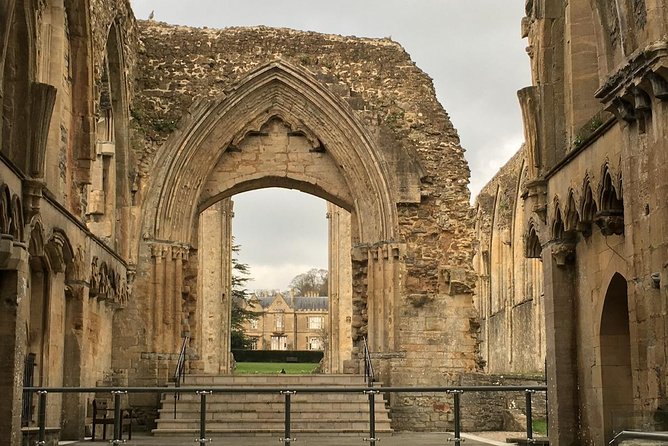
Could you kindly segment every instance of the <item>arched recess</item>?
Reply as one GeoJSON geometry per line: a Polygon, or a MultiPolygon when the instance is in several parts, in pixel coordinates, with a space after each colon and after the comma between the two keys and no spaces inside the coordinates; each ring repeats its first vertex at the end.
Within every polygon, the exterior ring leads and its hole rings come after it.
{"type": "Polygon", "coordinates": [[[65,0],[65,10],[69,32],[71,89],[72,101],[70,138],[74,160],[73,180],[77,185],[90,184],[91,164],[95,157],[95,146],[94,142],[95,130],[94,119],[93,76],[93,68],[94,64],[92,47],[93,43],[89,0],[65,0]]]}
{"type": "Polygon", "coordinates": [[[623,196],[621,192],[621,178],[618,179],[616,188],[613,177],[607,165],[603,167],[602,181],[599,188],[599,198],[600,210],[596,216],[596,223],[600,228],[603,235],[622,235],[624,232],[624,209],[623,196]]]}
{"type": "MultiPolygon", "coordinates": [[[[180,125],[180,129],[165,143],[155,161],[142,208],[141,238],[137,255],[152,258],[150,263],[139,262],[138,267],[159,278],[144,282],[150,299],[151,324],[159,324],[166,320],[173,326],[160,328],[173,332],[181,297],[179,285],[159,279],[179,273],[184,261],[183,249],[188,250],[196,236],[198,213],[212,204],[235,193],[262,187],[290,187],[321,197],[349,211],[352,216],[353,243],[369,246],[368,259],[376,265],[367,274],[382,277],[367,289],[369,310],[380,316],[369,317],[369,333],[375,333],[378,350],[393,348],[395,327],[385,321],[392,318],[400,281],[400,251],[395,239],[398,230],[396,206],[397,200],[381,149],[347,104],[337,98],[306,71],[281,61],[276,61],[253,71],[225,97],[214,102],[197,104],[180,125]],[[287,148],[270,161],[244,158],[267,137],[266,147],[276,147],[282,140],[287,148]]],[[[174,341],[162,346],[168,351],[175,348],[174,341]]]]}
{"type": "Polygon", "coordinates": [[[29,154],[27,150],[30,133],[28,131],[29,119],[30,87],[35,75],[34,25],[27,1],[17,0],[13,12],[6,49],[2,80],[2,131],[1,150],[18,168],[27,173],[29,168],[29,154]]]}
{"type": "Polygon", "coordinates": [[[511,370],[515,373],[527,373],[541,371],[544,367],[544,344],[543,275],[541,255],[541,245],[536,232],[533,221],[527,219],[526,201],[523,197],[528,171],[527,167],[523,164],[516,187],[513,223],[512,248],[513,252],[513,281],[512,304],[510,308],[511,344],[511,370]],[[527,256],[528,251],[532,255],[527,256]]]}
{"type": "Polygon", "coordinates": [[[190,241],[203,184],[220,158],[230,149],[234,150],[234,141],[244,137],[258,121],[263,123],[272,116],[280,116],[285,122],[296,123],[308,134],[315,135],[338,165],[340,174],[352,193],[360,230],[360,243],[374,243],[395,238],[397,223],[396,202],[379,148],[350,109],[307,72],[282,61],[277,61],[264,66],[249,74],[227,97],[215,102],[201,104],[193,110],[174,135],[167,141],[155,163],[149,191],[143,206],[143,233],[154,239],[186,243],[190,241]]]}
{"type": "Polygon", "coordinates": [[[123,48],[123,44],[117,23],[111,23],[105,49],[105,56],[102,62],[99,95],[96,102],[97,116],[95,124],[95,154],[91,169],[91,180],[88,190],[88,207],[86,211],[89,221],[89,226],[94,233],[105,240],[123,256],[128,256],[128,211],[130,203],[130,192],[128,175],[129,155],[129,137],[128,124],[129,114],[123,48]]]}
{"type": "Polygon", "coordinates": [[[606,292],[601,319],[599,336],[600,348],[601,392],[602,401],[604,434],[606,443],[612,439],[614,431],[618,431],[626,427],[626,419],[633,411],[633,390],[631,360],[631,350],[629,323],[629,312],[627,290],[627,280],[617,272],[612,278],[606,292]]]}

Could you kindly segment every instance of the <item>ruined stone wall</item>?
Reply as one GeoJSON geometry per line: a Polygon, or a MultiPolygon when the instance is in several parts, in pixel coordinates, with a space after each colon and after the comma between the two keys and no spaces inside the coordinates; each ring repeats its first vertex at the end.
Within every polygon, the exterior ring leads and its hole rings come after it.
{"type": "Polygon", "coordinates": [[[529,3],[523,31],[528,38],[535,85],[521,91],[530,171],[526,184],[527,228],[526,239],[542,249],[544,281],[551,444],[600,444],[610,440],[614,432],[623,429],[663,429],[657,423],[666,405],[665,376],[651,372],[666,368],[666,349],[666,323],[665,298],[666,263],[664,222],[666,218],[665,199],[666,179],[665,147],[666,97],[666,2],[625,0],[614,3],[595,1],[590,4],[546,0],[529,3]]]}
{"type": "Polygon", "coordinates": [[[521,148],[513,157],[481,191],[476,200],[476,246],[473,264],[478,276],[474,299],[480,318],[481,357],[485,364],[485,371],[492,373],[534,374],[543,372],[545,354],[542,291],[542,266],[539,259],[526,258],[526,232],[524,223],[527,213],[524,206],[525,148],[521,148]]]}
{"type": "MultiPolygon", "coordinates": [[[[382,379],[389,384],[408,385],[417,383],[446,384],[455,382],[460,372],[478,369],[476,321],[470,294],[474,280],[471,266],[471,218],[467,188],[469,172],[454,128],[435,96],[431,80],[417,68],[399,44],[385,39],[361,39],[269,28],[196,29],[153,22],[139,22],[142,45],[136,79],[137,94],[131,110],[132,124],[136,134],[132,147],[137,164],[136,207],[155,208],[151,188],[162,179],[152,176],[163,151],[172,149],[190,129],[206,108],[235,95],[260,68],[287,65],[326,89],[331,101],[351,113],[378,152],[373,154],[385,174],[382,192],[390,201],[388,218],[394,227],[378,221],[368,228],[369,216],[351,200],[362,190],[328,195],[352,212],[353,274],[353,326],[357,335],[369,332],[382,379]],[[369,241],[368,235],[382,227],[393,236],[369,241]]],[[[231,147],[220,160],[221,174],[209,176],[201,190],[227,194],[252,166],[242,156],[252,145],[249,140],[268,141],[280,127],[269,127],[254,116],[241,136],[214,143],[231,147]],[[224,180],[232,180],[229,171],[240,177],[223,188],[224,180]],[[238,169],[224,167],[237,156],[238,169]]],[[[317,136],[282,114],[280,119],[290,139],[305,135],[312,147],[303,156],[336,153],[324,138],[324,148],[318,147],[317,136]]],[[[150,271],[141,269],[155,261],[140,242],[133,255],[137,255],[139,293],[151,295],[150,271]]],[[[275,159],[262,160],[269,176],[272,166],[287,166],[289,173],[297,161],[284,157],[281,146],[266,146],[277,152],[275,159]]],[[[345,175],[350,166],[322,170],[322,191],[335,191],[335,175],[345,175]]],[[[159,223],[165,232],[191,231],[172,221],[159,223]]],[[[395,416],[396,428],[410,427],[409,420],[401,415],[411,407],[395,416]]],[[[137,217],[137,227],[148,224],[150,217],[137,217]]],[[[425,427],[438,427],[441,420],[432,420],[425,427]]],[[[271,179],[254,185],[261,188],[272,184],[271,179]]],[[[316,118],[323,112],[313,108],[309,113],[316,118]]],[[[153,348],[148,346],[133,346],[129,351],[153,348]]],[[[152,236],[150,230],[143,229],[142,237],[152,236]]],[[[212,144],[210,151],[220,150],[212,144]]]]}

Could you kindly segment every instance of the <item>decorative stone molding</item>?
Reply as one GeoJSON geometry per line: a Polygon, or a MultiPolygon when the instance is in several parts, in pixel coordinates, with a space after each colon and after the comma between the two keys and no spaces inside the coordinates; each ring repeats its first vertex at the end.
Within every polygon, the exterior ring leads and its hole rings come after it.
{"type": "Polygon", "coordinates": [[[639,118],[639,112],[650,112],[653,97],[663,100],[668,100],[668,41],[658,41],[638,51],[631,56],[628,63],[607,79],[603,86],[594,94],[605,105],[607,110],[615,114],[618,119],[628,122],[632,122],[639,118]]]}
{"type": "Polygon", "coordinates": [[[522,89],[517,92],[522,112],[524,129],[526,162],[528,170],[528,176],[531,180],[537,178],[541,167],[540,126],[541,119],[540,116],[540,101],[538,87],[533,86],[522,89]]]}
{"type": "Polygon", "coordinates": [[[541,179],[537,179],[532,181],[527,181],[525,184],[525,190],[522,195],[524,199],[529,202],[531,212],[532,212],[539,216],[542,223],[545,224],[547,220],[547,181],[541,179]]]}
{"type": "Polygon", "coordinates": [[[126,306],[128,299],[128,294],[127,278],[123,276],[107,266],[105,261],[100,262],[97,256],[94,256],[91,263],[91,269],[89,298],[95,298],[99,301],[104,301],[119,307],[126,306]]]}
{"type": "Polygon", "coordinates": [[[42,83],[33,83],[31,87],[30,116],[32,126],[32,130],[30,134],[30,175],[35,178],[44,178],[44,169],[46,149],[49,128],[56,98],[56,89],[54,86],[42,83]]]}
{"type": "Polygon", "coordinates": [[[596,214],[594,220],[601,230],[601,232],[604,236],[615,235],[622,235],[624,232],[624,220],[623,211],[619,210],[607,210],[605,211],[601,211],[596,214]]]}
{"type": "Polygon", "coordinates": [[[44,182],[40,180],[27,179],[23,181],[23,194],[24,210],[27,220],[31,219],[40,212],[40,204],[45,186],[44,182]]]}
{"type": "Polygon", "coordinates": [[[575,260],[576,251],[575,250],[575,242],[571,240],[566,240],[561,239],[557,240],[553,240],[551,243],[552,255],[556,262],[557,266],[564,266],[573,264],[575,260]]]}

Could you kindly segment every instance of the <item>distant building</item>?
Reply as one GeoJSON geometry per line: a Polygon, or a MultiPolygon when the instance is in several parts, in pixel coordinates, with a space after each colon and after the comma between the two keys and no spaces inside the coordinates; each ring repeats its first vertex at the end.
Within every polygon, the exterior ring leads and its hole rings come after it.
{"type": "Polygon", "coordinates": [[[248,309],[261,314],[258,318],[245,324],[244,330],[247,335],[255,340],[252,349],[263,350],[324,350],[328,329],[327,325],[329,300],[327,296],[297,296],[285,295],[277,293],[272,296],[254,296],[250,299],[248,309]]]}

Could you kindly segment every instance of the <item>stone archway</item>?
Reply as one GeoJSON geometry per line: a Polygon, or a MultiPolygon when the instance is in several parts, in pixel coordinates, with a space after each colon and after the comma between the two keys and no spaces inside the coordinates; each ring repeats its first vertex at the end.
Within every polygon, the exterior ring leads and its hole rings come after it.
{"type": "Polygon", "coordinates": [[[600,354],[602,410],[604,433],[606,442],[611,440],[615,432],[627,427],[626,423],[632,415],[633,402],[631,356],[627,286],[627,281],[621,274],[616,273],[611,280],[606,292],[601,319],[600,332],[600,354]]]}
{"type": "MultiPolygon", "coordinates": [[[[396,204],[392,182],[381,155],[381,150],[349,108],[305,72],[279,60],[250,73],[229,96],[211,103],[199,104],[180,125],[181,129],[168,140],[156,161],[154,175],[144,202],[142,228],[143,238],[139,247],[139,257],[151,257],[147,273],[151,278],[143,282],[145,293],[152,297],[148,325],[154,335],[151,351],[177,352],[186,298],[182,299],[183,266],[197,237],[198,217],[203,210],[236,193],[263,187],[277,186],[297,189],[323,198],[350,212],[353,217],[352,228],[353,244],[358,247],[356,257],[365,273],[359,280],[364,283],[367,306],[368,332],[373,348],[378,351],[393,351],[395,340],[394,309],[400,287],[403,244],[395,242],[398,230],[396,204]]],[[[418,177],[418,171],[405,174],[418,177]]]]}

